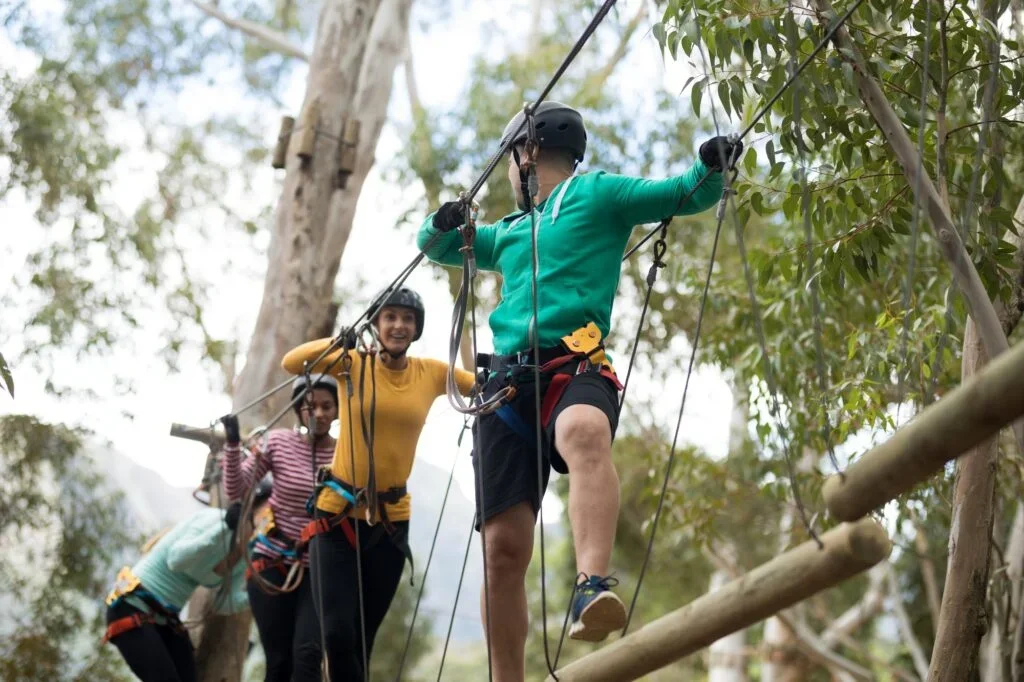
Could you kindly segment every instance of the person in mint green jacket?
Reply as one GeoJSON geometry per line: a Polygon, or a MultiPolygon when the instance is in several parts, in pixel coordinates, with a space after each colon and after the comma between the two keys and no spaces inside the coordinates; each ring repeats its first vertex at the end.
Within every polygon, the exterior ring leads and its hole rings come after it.
{"type": "MultiPolygon", "coordinates": [[[[131,567],[124,567],[118,575],[114,588],[106,599],[108,628],[103,639],[116,646],[135,675],[144,682],[191,682],[198,679],[193,646],[178,615],[198,586],[216,589],[212,610],[218,614],[239,613],[248,607],[244,565],[234,540],[239,521],[240,504],[229,509],[205,508],[178,523],[165,534],[131,567]]],[[[258,508],[269,496],[269,484],[263,484],[257,492],[253,507],[258,508]]]]}
{"type": "MultiPolygon", "coordinates": [[[[699,158],[683,175],[654,181],[598,171],[576,174],[587,147],[586,129],[580,113],[559,102],[544,102],[534,111],[536,137],[535,192],[525,171],[527,131],[523,112],[510,120],[501,142],[512,140],[507,174],[520,210],[492,224],[477,225],[474,245],[478,268],[502,273],[501,301],[489,317],[496,353],[481,357],[481,369],[489,372],[482,398],[487,399],[512,385],[517,392],[499,411],[478,417],[474,429],[477,520],[485,525],[487,582],[490,619],[485,625],[492,649],[492,670],[495,682],[523,681],[528,615],[524,580],[533,549],[533,529],[551,468],[569,476],[569,518],[574,539],[578,577],[572,607],[571,638],[599,642],[626,622],[624,603],[609,589],[616,584],[609,571],[619,506],[619,482],[610,451],[617,424],[620,385],[601,343],[608,335],[624,250],[634,226],[676,215],[694,214],[710,208],[722,197],[724,168],[730,168],[742,152],[742,143],[717,136],[700,145],[699,158]],[[531,209],[537,230],[537,325],[533,325],[533,255],[531,209]],[[537,452],[535,399],[541,392],[541,453],[537,452]],[[540,386],[534,383],[534,365],[542,367],[540,386]],[[533,328],[537,328],[539,357],[534,357],[533,328]]],[[[463,241],[456,229],[464,224],[465,205],[453,200],[426,218],[418,234],[418,245],[434,263],[461,267],[463,241]]]]}

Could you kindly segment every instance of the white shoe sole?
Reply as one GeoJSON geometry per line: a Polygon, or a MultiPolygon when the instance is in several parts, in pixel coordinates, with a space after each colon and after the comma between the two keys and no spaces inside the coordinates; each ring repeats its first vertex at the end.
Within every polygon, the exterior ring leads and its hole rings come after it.
{"type": "Polygon", "coordinates": [[[613,631],[621,629],[625,625],[626,615],[624,604],[613,592],[604,592],[594,599],[583,611],[578,621],[572,624],[569,634],[570,639],[581,641],[594,642],[601,642],[613,631]]]}

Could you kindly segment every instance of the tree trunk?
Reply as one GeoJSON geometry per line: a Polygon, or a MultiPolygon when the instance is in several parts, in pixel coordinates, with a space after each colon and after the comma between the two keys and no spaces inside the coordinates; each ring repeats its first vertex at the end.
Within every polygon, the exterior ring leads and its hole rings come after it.
{"type": "MultiPolygon", "coordinates": [[[[986,628],[985,602],[990,556],[990,534],[992,525],[994,488],[998,450],[996,437],[980,445],[967,455],[957,461],[949,546],[949,560],[937,634],[928,677],[929,682],[962,682],[979,678],[979,645],[986,628]]],[[[967,379],[988,361],[972,317],[967,319],[963,345],[962,378],[967,379]]]]}
{"type": "MultiPolygon", "coordinates": [[[[334,284],[362,185],[373,163],[373,155],[386,115],[393,73],[404,51],[411,0],[325,0],[320,12],[314,49],[310,57],[305,103],[290,142],[282,194],[276,211],[262,301],[245,364],[234,390],[234,407],[245,404],[284,378],[279,362],[285,351],[334,327],[337,306],[332,300],[334,284]],[[361,123],[354,168],[343,189],[338,184],[339,141],[346,116],[361,123]],[[316,129],[310,158],[300,157],[304,122],[316,129]]],[[[248,613],[237,616],[205,618],[198,636],[197,659],[202,682],[223,682],[239,680],[249,631],[248,613]]],[[[244,415],[247,427],[268,418],[285,404],[289,395],[281,393],[244,415]]],[[[189,605],[192,614],[204,614],[211,594],[201,589],[189,605]]]]}
{"type": "MultiPolygon", "coordinates": [[[[261,305],[245,364],[233,394],[236,406],[248,402],[285,377],[279,361],[285,352],[310,338],[323,326],[322,319],[329,308],[342,252],[351,225],[330,224],[330,218],[343,215],[337,202],[357,203],[359,179],[349,178],[350,189],[336,189],[338,145],[344,118],[351,115],[361,120],[364,114],[354,106],[372,24],[382,0],[324,0],[319,17],[315,44],[310,59],[305,100],[288,149],[286,174],[268,252],[269,260],[261,305]],[[316,128],[311,159],[299,157],[305,125],[316,128]]],[[[264,420],[287,402],[288,396],[279,393],[274,399],[262,402],[253,412],[264,420]]],[[[372,123],[368,120],[360,137],[372,138],[372,123]]]]}
{"type": "MultiPolygon", "coordinates": [[[[708,682],[748,682],[746,649],[747,635],[746,630],[739,630],[711,644],[709,650],[708,682]]],[[[735,384],[731,387],[733,399],[729,436],[729,453],[740,452],[749,442],[748,428],[749,420],[749,393],[735,384]]],[[[733,542],[726,540],[716,544],[715,553],[731,564],[737,564],[737,548],[733,542]]],[[[711,577],[708,592],[714,592],[727,584],[733,578],[725,567],[718,567],[711,577]]]]}
{"type": "MultiPolygon", "coordinates": [[[[982,677],[983,682],[1005,682],[1003,672],[1006,661],[1012,661],[1013,645],[1013,636],[1017,614],[1013,613],[1009,619],[1009,628],[1005,627],[1006,621],[1000,617],[995,619],[983,642],[982,662],[984,673],[982,677]]],[[[1004,554],[1006,565],[1006,577],[1009,583],[1003,608],[1015,611],[1020,602],[1022,569],[1024,565],[1024,503],[1018,503],[1006,542],[1004,554]]]]}
{"type": "MultiPolygon", "coordinates": [[[[747,682],[746,630],[739,630],[712,643],[709,648],[708,682],[747,682]]],[[[726,570],[720,568],[712,574],[708,592],[712,593],[724,587],[732,578],[726,570]]],[[[736,549],[734,543],[726,542],[715,550],[727,561],[736,563],[736,549]]]]}
{"type": "MultiPolygon", "coordinates": [[[[764,658],[761,675],[761,682],[798,682],[804,678],[808,671],[808,661],[799,648],[796,633],[780,618],[772,617],[765,624],[762,646],[764,658]]],[[[796,511],[793,505],[787,505],[780,520],[779,545],[778,554],[782,554],[787,550],[792,539],[792,533],[796,517],[796,511]]],[[[797,467],[798,474],[807,472],[813,467],[819,456],[810,450],[805,450],[797,467]]],[[[791,612],[790,617],[797,618],[791,612]]]]}

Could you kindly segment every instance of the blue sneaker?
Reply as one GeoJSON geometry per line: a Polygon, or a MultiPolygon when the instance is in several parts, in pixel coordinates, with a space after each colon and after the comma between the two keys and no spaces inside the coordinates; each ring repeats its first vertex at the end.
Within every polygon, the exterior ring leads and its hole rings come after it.
{"type": "Polygon", "coordinates": [[[618,584],[618,580],[612,577],[604,577],[593,575],[586,577],[585,581],[577,584],[571,607],[572,623],[569,633],[570,639],[592,642],[599,642],[604,640],[610,632],[623,628],[626,620],[626,610],[624,604],[610,589],[618,584]]]}

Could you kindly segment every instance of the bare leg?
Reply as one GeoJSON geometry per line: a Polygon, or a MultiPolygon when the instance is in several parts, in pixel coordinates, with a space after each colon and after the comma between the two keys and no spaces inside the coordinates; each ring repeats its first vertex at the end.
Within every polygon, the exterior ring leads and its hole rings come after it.
{"type": "MultiPolygon", "coordinates": [[[[525,587],[525,578],[532,554],[535,517],[530,502],[523,502],[486,521],[484,531],[486,540],[487,586],[489,590],[490,630],[486,633],[491,643],[492,669],[494,682],[522,682],[525,678],[525,647],[529,620],[525,587]]],[[[482,621],[487,631],[486,595],[482,587],[480,605],[482,621]]]]}
{"type": "Polygon", "coordinates": [[[589,405],[571,405],[559,415],[555,427],[556,447],[568,466],[569,472],[569,517],[572,530],[578,571],[590,575],[607,576],[615,535],[619,509],[619,479],[611,457],[611,429],[607,418],[601,410],[589,405]]]}

